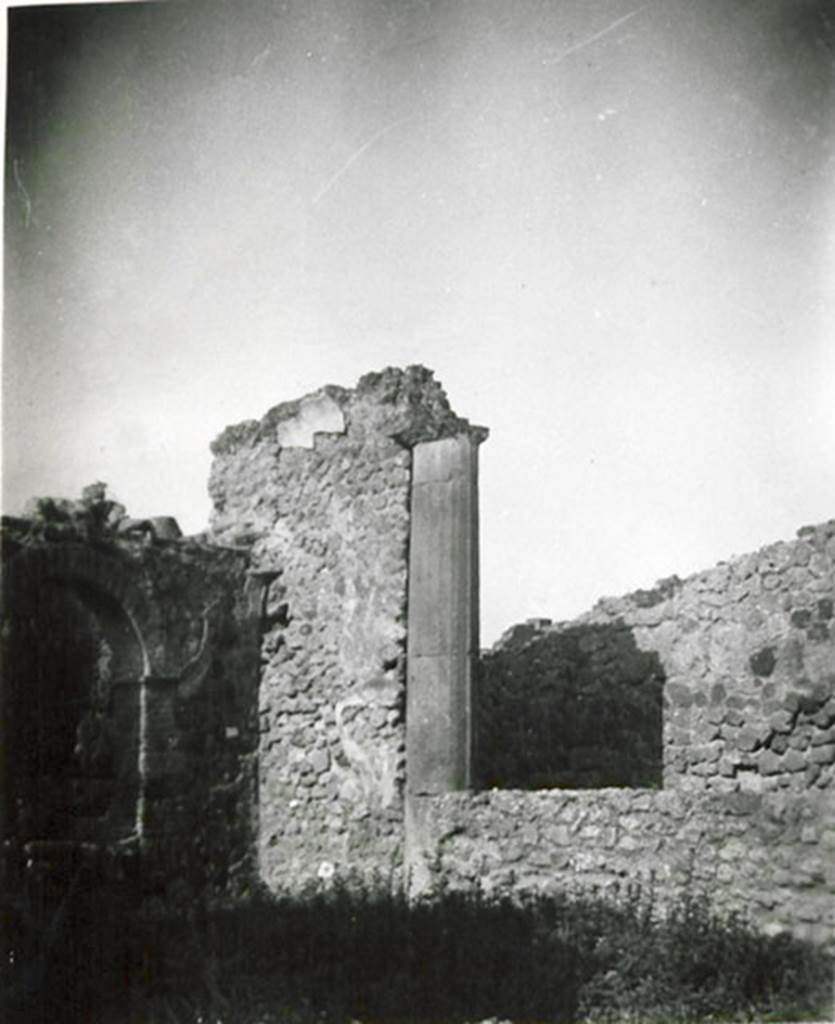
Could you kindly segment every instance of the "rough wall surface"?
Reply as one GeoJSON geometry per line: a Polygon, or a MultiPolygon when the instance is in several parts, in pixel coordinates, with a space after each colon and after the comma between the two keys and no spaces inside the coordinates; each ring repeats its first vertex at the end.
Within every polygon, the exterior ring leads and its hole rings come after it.
{"type": "Polygon", "coordinates": [[[406,612],[412,445],[468,431],[468,424],[452,414],[442,389],[422,367],[366,375],[354,390],[329,387],[303,399],[274,408],[264,418],[227,429],[215,442],[210,491],[214,504],[212,531],[218,541],[252,544],[252,568],[264,583],[259,765],[259,865],[262,879],[274,890],[292,890],[335,874],[359,875],[396,885],[402,880],[406,612]]]}
{"type": "MultiPolygon", "coordinates": [[[[172,519],[132,520],[95,485],[77,502],[41,501],[26,518],[4,521],[3,709],[4,789],[2,832],[22,862],[59,855],[65,844],[139,851],[144,895],[175,906],[201,896],[240,896],[261,880],[277,893],[338,876],[420,891],[435,885],[528,889],[641,881],[656,886],[662,901],[688,883],[707,889],[719,904],[749,911],[762,926],[835,942],[835,784],[835,520],[682,581],[675,577],[621,599],[606,599],[574,623],[554,625],[541,620],[514,628],[484,660],[475,713],[478,776],[483,784],[517,788],[477,793],[436,793],[465,783],[469,700],[439,708],[448,718],[444,750],[457,771],[406,793],[406,640],[414,446],[454,438],[475,448],[484,432],[455,416],[429,370],[414,367],[368,375],[352,390],[330,387],[227,430],[216,440],[210,490],[215,507],[209,535],[183,540],[172,519]],[[664,789],[590,789],[611,784],[664,789]]],[[[450,561],[466,549],[470,566],[477,532],[473,513],[466,543],[448,543],[450,561]]],[[[474,621],[478,595],[468,592],[455,614],[474,621]]],[[[475,474],[467,482],[474,511],[475,474]]]]}
{"type": "Polygon", "coordinates": [[[835,622],[835,521],[799,531],[797,541],[775,544],[684,580],[673,578],[620,599],[605,599],[574,623],[554,625],[540,619],[511,629],[484,659],[476,717],[479,776],[489,783],[555,787],[530,793],[512,789],[419,798],[412,808],[411,876],[413,892],[445,886],[517,891],[643,883],[654,888],[661,904],[688,885],[707,892],[720,907],[745,911],[761,926],[835,945],[835,622]],[[654,757],[662,789],[581,788],[608,782],[628,787],[642,780],[654,757]]]}
{"type": "Polygon", "coordinates": [[[253,889],[258,722],[256,711],[258,675],[258,622],[247,574],[248,559],[240,553],[188,541],[148,548],[142,560],[155,602],[160,605],[165,642],[164,670],[147,681],[145,741],[143,830],[171,875],[178,877],[180,887],[238,898],[253,889]]]}
{"type": "Polygon", "coordinates": [[[774,544],[681,581],[674,577],[652,590],[600,601],[593,610],[571,624],[553,625],[541,621],[512,629],[485,659],[479,724],[481,777],[492,784],[578,786],[603,783],[625,785],[651,781],[644,771],[660,738],[662,722],[654,709],[663,683],[663,786],[688,791],[802,791],[831,788],[835,761],[835,521],[801,530],[796,541],[774,544]],[[596,722],[604,743],[592,743],[596,722]],[[526,729],[531,753],[524,754],[526,729]],[[547,734],[536,723],[547,722],[547,734]]]}
{"type": "Polygon", "coordinates": [[[90,855],[118,848],[121,855],[142,860],[141,886],[160,899],[229,895],[250,887],[254,833],[253,802],[258,721],[254,711],[258,665],[257,632],[250,604],[246,555],[180,537],[172,520],[132,521],[98,487],[79,502],[43,500],[34,504],[31,516],[3,523],[4,757],[3,831],[11,857],[60,858],[60,850],[86,849],[90,855]]]}
{"type": "Polygon", "coordinates": [[[426,861],[421,866],[428,886],[482,890],[489,893],[534,893],[596,887],[602,893],[637,882],[655,891],[660,906],[684,889],[707,893],[718,907],[748,913],[754,923],[769,932],[792,930],[797,936],[835,946],[835,794],[829,792],[753,794],[740,792],[723,794],[604,789],[595,791],[496,791],[422,798],[419,816],[426,861]]]}

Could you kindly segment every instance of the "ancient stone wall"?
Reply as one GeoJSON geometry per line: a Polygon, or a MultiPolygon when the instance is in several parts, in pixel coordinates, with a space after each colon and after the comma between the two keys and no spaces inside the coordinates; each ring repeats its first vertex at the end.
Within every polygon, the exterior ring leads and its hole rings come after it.
{"type": "Polygon", "coordinates": [[[523,792],[495,790],[478,794],[461,793],[422,798],[419,814],[425,860],[414,865],[426,892],[443,887],[515,895],[596,889],[604,896],[637,884],[654,893],[657,907],[686,891],[709,896],[717,908],[747,913],[755,925],[771,933],[788,929],[798,936],[834,946],[835,934],[835,795],[830,791],[725,794],[623,789],[523,792]]]}
{"type": "Polygon", "coordinates": [[[452,414],[442,389],[422,367],[366,375],[353,391],[329,386],[301,400],[276,407],[262,419],[229,428],[215,441],[210,491],[213,500],[212,537],[221,542],[251,545],[252,569],[265,586],[261,652],[258,849],[260,876],[273,891],[297,890],[318,879],[357,875],[389,885],[401,883],[404,833],[406,633],[412,449],[415,445],[468,433],[469,425],[452,414]]]}
{"type": "Polygon", "coordinates": [[[115,850],[142,865],[140,888],[159,899],[228,895],[251,886],[256,739],[257,609],[252,608],[247,555],[181,537],[172,520],[132,521],[98,487],[79,502],[36,501],[28,517],[3,520],[3,729],[4,765],[3,834],[10,859],[52,859],[84,849],[91,856],[115,850]]]}
{"type": "Polygon", "coordinates": [[[835,520],[800,531],[796,541],[774,544],[681,581],[675,578],[619,599],[605,599],[574,623],[554,625],[541,621],[512,629],[485,658],[477,716],[480,777],[489,785],[523,786],[656,785],[661,781],[661,743],[663,730],[663,786],[688,791],[801,791],[832,786],[835,765],[835,520]],[[663,720],[659,703],[663,687],[663,720]]]}
{"type": "Polygon", "coordinates": [[[411,878],[414,893],[451,886],[522,892],[564,887],[613,887],[639,883],[654,890],[661,905],[685,888],[708,893],[718,906],[748,913],[763,929],[784,930],[831,945],[835,942],[835,679],[835,521],[800,530],[796,541],[776,544],[680,581],[675,577],[620,599],[604,599],[578,620],[560,625],[539,619],[511,629],[484,659],[476,700],[477,766],[481,782],[499,787],[481,793],[426,796],[414,800],[411,878]]]}
{"type": "Polygon", "coordinates": [[[219,896],[240,896],[252,891],[254,880],[253,848],[257,825],[255,806],[257,767],[258,605],[260,590],[248,574],[248,558],[241,552],[186,541],[147,548],[142,559],[153,600],[160,607],[165,639],[154,674],[147,678],[143,769],[144,779],[143,836],[151,841],[166,871],[179,877],[180,887],[219,896]]]}
{"type": "Polygon", "coordinates": [[[39,501],[26,517],[4,520],[4,681],[2,727],[7,785],[2,832],[22,858],[70,844],[138,852],[143,899],[171,907],[202,897],[240,897],[259,885],[292,894],[337,878],[425,892],[443,886],[519,891],[635,883],[655,887],[662,902],[688,884],[708,890],[718,904],[751,912],[761,925],[835,943],[835,634],[835,520],[692,577],[600,603],[571,624],[538,620],[511,629],[475,671],[478,628],[477,446],[486,433],[456,416],[429,370],[413,367],[366,375],[354,389],[329,387],[226,430],[215,442],[210,488],[214,509],[209,533],[185,540],[171,519],[132,520],[95,485],[77,502],[39,501]]]}

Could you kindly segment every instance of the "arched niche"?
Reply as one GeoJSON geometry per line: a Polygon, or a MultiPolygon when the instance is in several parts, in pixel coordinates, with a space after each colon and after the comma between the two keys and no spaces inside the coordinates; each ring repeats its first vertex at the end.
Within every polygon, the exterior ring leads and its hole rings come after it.
{"type": "Polygon", "coordinates": [[[31,549],[14,557],[5,569],[3,620],[3,758],[4,832],[20,841],[110,841],[126,837],[136,831],[141,790],[140,757],[143,728],[143,683],[148,671],[148,657],[137,623],[145,605],[128,568],[116,559],[77,545],[60,548],[31,549]]]}

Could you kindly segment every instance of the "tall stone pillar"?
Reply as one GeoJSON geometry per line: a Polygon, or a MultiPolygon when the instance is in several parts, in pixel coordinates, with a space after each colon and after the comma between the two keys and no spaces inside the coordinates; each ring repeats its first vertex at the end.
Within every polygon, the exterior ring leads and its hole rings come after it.
{"type": "Polygon", "coordinates": [[[408,602],[407,763],[407,794],[415,798],[469,788],[471,781],[471,689],[479,652],[477,459],[479,443],[486,437],[486,431],[474,429],[451,437],[419,443],[413,448],[408,602]]]}

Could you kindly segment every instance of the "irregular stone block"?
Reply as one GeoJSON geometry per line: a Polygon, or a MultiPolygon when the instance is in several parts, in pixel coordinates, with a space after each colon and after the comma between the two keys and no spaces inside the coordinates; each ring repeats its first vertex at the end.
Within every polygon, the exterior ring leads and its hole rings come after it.
{"type": "Polygon", "coordinates": [[[775,651],[773,647],[765,647],[758,651],[750,657],[749,664],[752,671],[756,676],[763,677],[769,677],[775,668],[776,662],[775,651]]]}
{"type": "Polygon", "coordinates": [[[329,751],[325,748],[317,748],[311,752],[308,759],[311,767],[316,774],[322,774],[328,771],[330,764],[330,756],[329,751]]]}
{"type": "Polygon", "coordinates": [[[690,707],[693,702],[693,695],[690,689],[682,684],[672,683],[668,683],[665,689],[666,695],[672,704],[684,708],[690,707]]]}
{"type": "Polygon", "coordinates": [[[811,737],[811,744],[813,747],[826,745],[835,742],[835,727],[831,727],[827,729],[814,732],[811,737]]]}
{"type": "Polygon", "coordinates": [[[798,751],[790,748],[782,757],[782,769],[790,773],[803,771],[807,765],[807,759],[798,751]]]}
{"type": "Polygon", "coordinates": [[[766,750],[760,753],[758,760],[758,765],[760,773],[765,776],[779,774],[782,769],[782,765],[780,756],[772,751],[766,750]]]}
{"type": "Polygon", "coordinates": [[[762,745],[762,737],[760,731],[752,727],[746,727],[740,731],[735,741],[732,745],[737,749],[744,752],[752,752],[762,745]]]}
{"type": "Polygon", "coordinates": [[[769,717],[768,724],[776,733],[786,733],[790,732],[794,723],[794,715],[786,710],[776,712],[769,717]]]}

